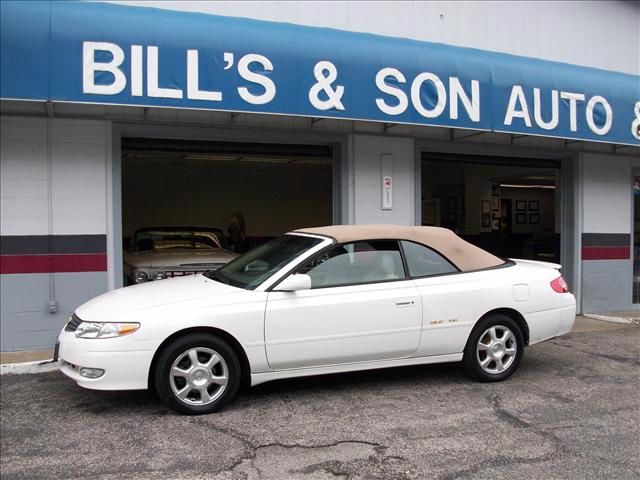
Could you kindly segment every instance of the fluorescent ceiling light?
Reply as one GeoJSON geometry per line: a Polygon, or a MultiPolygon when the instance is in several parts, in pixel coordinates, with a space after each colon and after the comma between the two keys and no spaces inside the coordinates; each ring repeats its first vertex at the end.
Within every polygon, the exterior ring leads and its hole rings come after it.
{"type": "Polygon", "coordinates": [[[228,155],[208,154],[189,154],[183,157],[184,160],[203,160],[226,161],[236,161],[242,157],[235,155],[231,155],[233,156],[228,155]]]}
{"type": "Polygon", "coordinates": [[[556,189],[556,186],[550,185],[534,185],[512,184],[500,184],[500,187],[509,188],[514,188],[535,189],[556,189]]]}
{"type": "Polygon", "coordinates": [[[245,162],[268,163],[277,163],[279,164],[288,163],[292,160],[290,158],[274,157],[252,157],[248,156],[240,158],[240,162],[245,162]]]}

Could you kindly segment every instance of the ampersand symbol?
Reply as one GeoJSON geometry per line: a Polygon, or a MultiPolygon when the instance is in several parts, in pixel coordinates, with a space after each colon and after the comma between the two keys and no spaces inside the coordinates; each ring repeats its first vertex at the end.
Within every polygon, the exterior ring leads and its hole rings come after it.
{"type": "Polygon", "coordinates": [[[330,61],[319,61],[314,68],[314,75],[317,81],[311,88],[308,95],[310,103],[318,110],[327,110],[334,108],[341,110],[345,109],[341,101],[344,91],[344,87],[340,85],[336,86],[335,91],[331,85],[337,78],[337,69],[330,61]],[[323,90],[327,97],[327,100],[321,100],[318,95],[323,90]]]}
{"type": "Polygon", "coordinates": [[[636,139],[640,140],[640,102],[636,102],[634,109],[635,118],[631,125],[631,128],[632,134],[636,139]]]}

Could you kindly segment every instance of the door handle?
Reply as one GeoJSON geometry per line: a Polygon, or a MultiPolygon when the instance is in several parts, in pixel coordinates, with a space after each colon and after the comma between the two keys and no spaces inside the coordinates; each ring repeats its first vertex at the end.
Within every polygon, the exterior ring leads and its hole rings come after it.
{"type": "Polygon", "coordinates": [[[396,307],[400,308],[403,307],[410,307],[416,304],[414,300],[407,300],[403,299],[401,300],[396,300],[395,303],[396,307]]]}

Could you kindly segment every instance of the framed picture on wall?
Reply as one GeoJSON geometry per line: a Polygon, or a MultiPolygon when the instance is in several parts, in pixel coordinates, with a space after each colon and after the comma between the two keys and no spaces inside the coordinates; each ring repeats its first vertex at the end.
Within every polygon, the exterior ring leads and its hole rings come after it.
{"type": "MultiPolygon", "coordinates": [[[[491,226],[491,218],[489,213],[483,213],[482,216],[482,228],[490,228],[491,226]]],[[[487,203],[488,204],[489,204],[488,200],[487,203]]]]}
{"type": "Polygon", "coordinates": [[[539,211],[539,201],[537,200],[529,200],[528,205],[529,212],[530,211],[535,211],[535,212],[539,211]]]}
{"type": "Polygon", "coordinates": [[[482,200],[481,203],[481,212],[483,215],[484,217],[484,214],[489,214],[490,212],[490,201],[488,200],[482,200]]]}
{"type": "Polygon", "coordinates": [[[499,200],[499,196],[494,194],[491,198],[491,207],[493,211],[495,211],[499,210],[500,204],[499,200]]]}
{"type": "Polygon", "coordinates": [[[527,203],[525,200],[517,200],[516,203],[516,211],[526,211],[527,203]]]}
{"type": "Polygon", "coordinates": [[[540,218],[538,213],[530,213],[529,216],[529,223],[535,225],[539,224],[539,222],[540,218]]]}
{"type": "Polygon", "coordinates": [[[527,217],[526,213],[517,213],[516,216],[516,224],[522,225],[527,223],[527,217]]]}

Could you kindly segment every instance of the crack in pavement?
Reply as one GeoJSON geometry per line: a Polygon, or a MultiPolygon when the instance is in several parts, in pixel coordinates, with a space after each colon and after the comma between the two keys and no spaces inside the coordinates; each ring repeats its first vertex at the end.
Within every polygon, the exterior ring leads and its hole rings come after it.
{"type": "Polygon", "coordinates": [[[515,415],[510,413],[501,406],[501,400],[499,395],[496,395],[490,399],[490,404],[494,412],[498,418],[503,420],[515,427],[522,428],[527,428],[531,426],[529,423],[521,419],[515,415]]]}
{"type": "Polygon", "coordinates": [[[303,478],[318,479],[326,479],[328,474],[332,477],[349,478],[361,467],[377,470],[376,465],[382,466],[389,461],[384,454],[388,448],[374,442],[355,440],[341,440],[322,445],[284,444],[277,442],[266,444],[257,445],[250,458],[245,458],[233,471],[246,475],[248,480],[261,479],[280,479],[293,478],[299,480],[303,478]]]}
{"type": "MultiPolygon", "coordinates": [[[[257,465],[259,451],[270,448],[289,450],[297,449],[309,451],[335,448],[340,446],[347,445],[367,446],[380,457],[383,464],[387,457],[383,454],[389,448],[377,442],[350,439],[321,444],[284,443],[280,442],[258,443],[230,428],[212,424],[199,417],[191,417],[190,422],[199,426],[213,430],[229,436],[239,441],[243,446],[243,451],[234,460],[231,464],[214,473],[218,474],[236,471],[246,474],[248,479],[255,478],[259,479],[266,478],[280,478],[266,475],[263,471],[264,467],[257,465]],[[252,478],[251,472],[256,473],[252,478]]],[[[333,475],[333,469],[328,469],[323,466],[328,462],[315,462],[317,468],[309,469],[314,465],[309,465],[305,469],[297,470],[301,473],[308,473],[318,470],[324,470],[333,475]]],[[[329,463],[333,462],[337,465],[345,465],[349,462],[341,462],[337,460],[328,460],[329,463]]],[[[282,466],[282,462],[278,462],[278,466],[282,466]]],[[[349,457],[349,451],[346,456],[349,457]]]]}
{"type": "MultiPolygon", "coordinates": [[[[502,406],[500,396],[496,395],[488,399],[492,409],[498,418],[516,428],[527,429],[533,433],[549,441],[553,445],[554,450],[546,454],[533,458],[513,457],[498,455],[470,468],[463,469],[439,476],[437,480],[459,480],[471,477],[489,468],[518,465],[530,465],[562,459],[568,457],[579,458],[584,457],[584,453],[575,451],[569,448],[564,441],[556,436],[553,432],[558,427],[540,428],[508,411],[502,406]]],[[[613,466],[622,466],[637,475],[638,473],[633,466],[625,462],[615,461],[609,458],[591,454],[603,462],[613,466]]]]}

